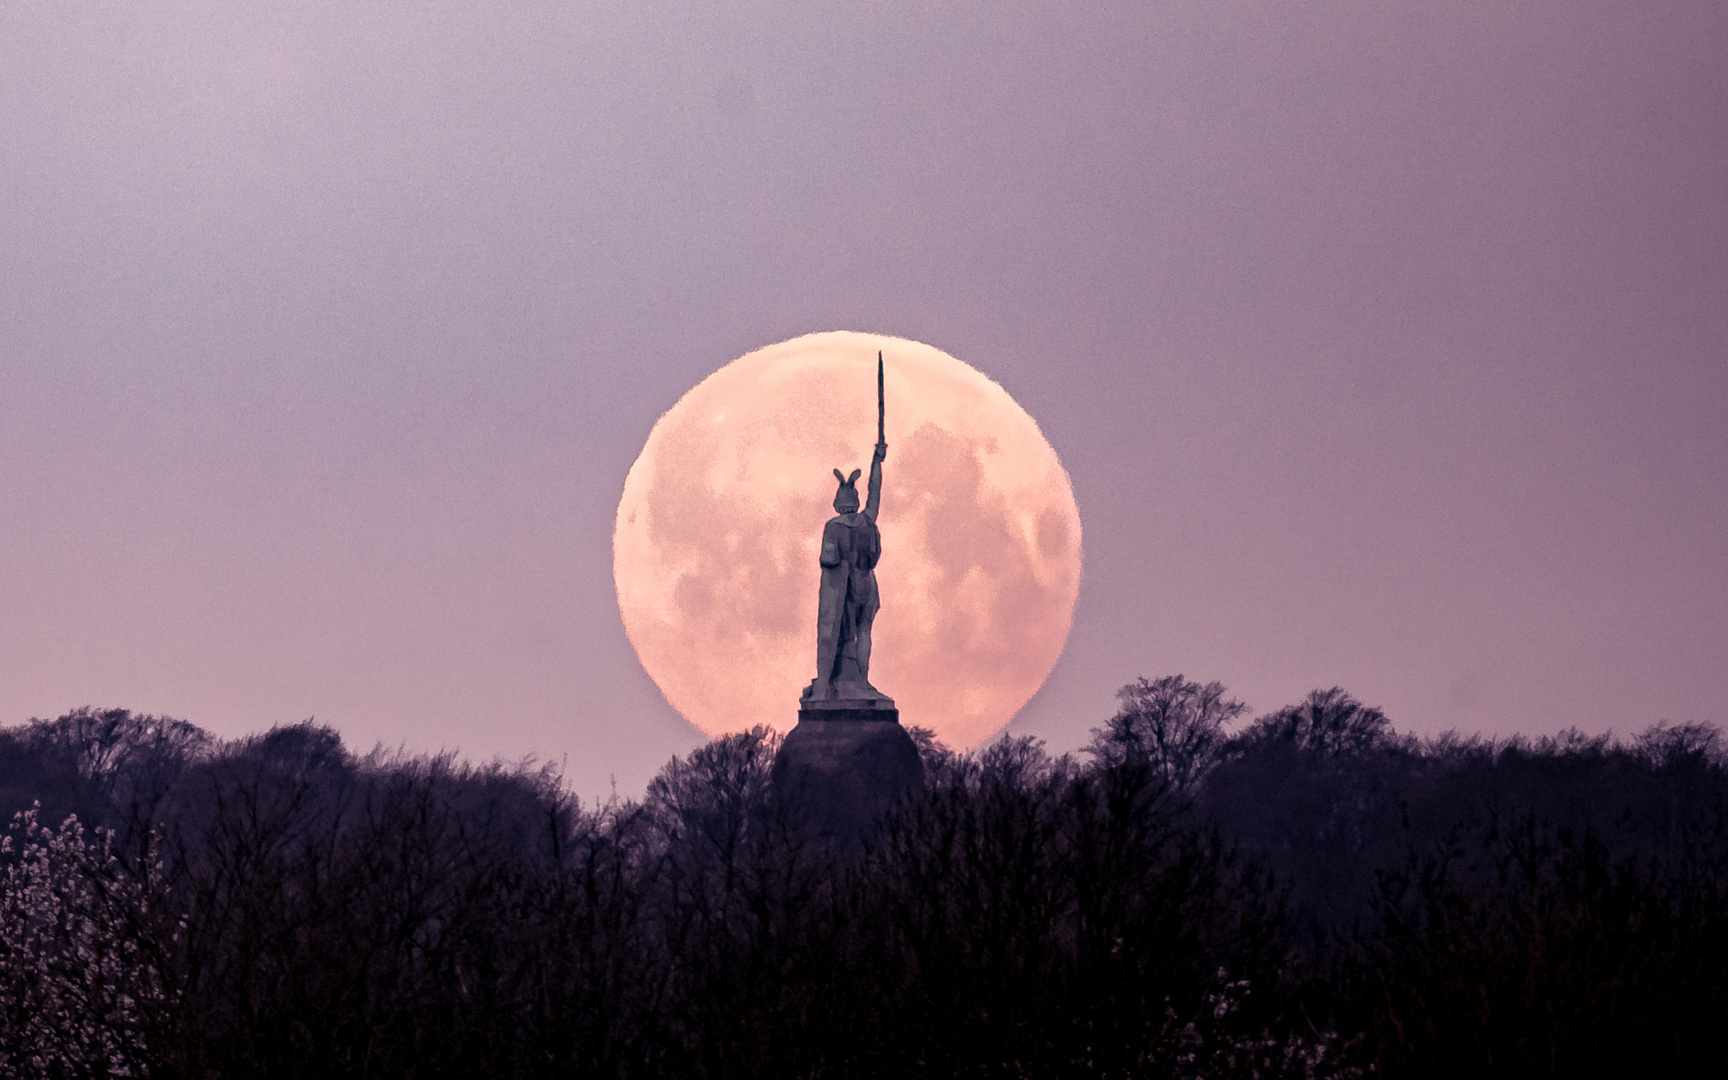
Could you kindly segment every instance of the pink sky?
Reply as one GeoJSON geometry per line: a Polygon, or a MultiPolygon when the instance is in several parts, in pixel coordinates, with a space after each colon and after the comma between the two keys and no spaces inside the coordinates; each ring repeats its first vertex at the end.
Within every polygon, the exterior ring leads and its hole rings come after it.
{"type": "Polygon", "coordinates": [[[1072,749],[1111,711],[1113,690],[1138,674],[1220,679],[1261,712],[1338,683],[1416,732],[1638,729],[1657,719],[1723,721],[1728,685],[1728,6],[1700,3],[1016,3],[310,4],[21,4],[0,11],[0,724],[96,703],[170,714],[232,736],[316,715],[354,744],[563,758],[578,790],[636,792],[660,763],[701,739],[662,700],[630,652],[612,595],[610,533],[623,478],[655,419],[703,376],[747,350],[808,331],[855,327],[928,341],[997,378],[1038,421],[1070,470],[1086,531],[1086,573],[1065,658],[1012,728],[1072,749]]]}

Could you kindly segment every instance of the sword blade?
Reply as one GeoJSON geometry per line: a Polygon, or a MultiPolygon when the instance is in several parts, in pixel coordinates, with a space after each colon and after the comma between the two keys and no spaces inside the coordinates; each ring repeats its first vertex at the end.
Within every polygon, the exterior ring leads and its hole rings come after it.
{"type": "Polygon", "coordinates": [[[878,445],[885,444],[885,409],[883,363],[882,354],[879,350],[878,367],[878,445]]]}

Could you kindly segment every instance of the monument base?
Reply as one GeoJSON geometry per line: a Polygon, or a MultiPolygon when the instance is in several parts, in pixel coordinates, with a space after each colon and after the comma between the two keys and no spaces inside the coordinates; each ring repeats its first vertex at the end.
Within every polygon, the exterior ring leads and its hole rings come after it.
{"type": "Polygon", "coordinates": [[[814,832],[844,839],[858,839],[892,803],[922,786],[925,772],[916,745],[900,723],[890,701],[887,709],[860,710],[876,716],[856,719],[849,710],[830,707],[848,703],[804,703],[798,724],[786,736],[772,766],[771,785],[776,798],[792,814],[807,822],[814,832]],[[847,722],[837,722],[835,714],[844,714],[847,722]],[[879,718],[885,711],[891,718],[879,718]]]}
{"type": "Polygon", "coordinates": [[[892,699],[878,698],[817,700],[805,699],[800,702],[799,717],[800,723],[808,721],[820,722],[841,721],[886,722],[898,724],[898,711],[892,699]]]}

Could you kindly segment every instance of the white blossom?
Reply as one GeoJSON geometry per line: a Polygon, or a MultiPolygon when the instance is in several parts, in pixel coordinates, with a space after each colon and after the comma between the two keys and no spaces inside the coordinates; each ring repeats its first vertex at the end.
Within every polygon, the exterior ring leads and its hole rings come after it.
{"type": "Polygon", "coordinates": [[[147,1075],[143,1030],[146,1011],[162,1002],[162,979],[142,947],[142,930],[157,911],[153,902],[160,886],[160,863],[147,858],[144,879],[124,872],[114,852],[113,832],[104,828],[89,830],[71,815],[55,831],[38,823],[38,806],[15,815],[0,851],[6,862],[0,881],[0,1077],[48,1076],[131,1077],[147,1075]]]}

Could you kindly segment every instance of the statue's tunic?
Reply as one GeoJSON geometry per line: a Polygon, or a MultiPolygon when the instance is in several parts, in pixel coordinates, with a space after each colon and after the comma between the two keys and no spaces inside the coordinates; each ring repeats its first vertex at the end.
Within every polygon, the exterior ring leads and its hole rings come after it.
{"type": "Polygon", "coordinates": [[[874,570],[881,553],[880,533],[876,525],[863,513],[840,514],[825,524],[820,559],[822,568],[819,596],[818,628],[819,656],[833,656],[834,670],[819,672],[818,677],[843,682],[868,678],[856,650],[861,630],[866,635],[880,604],[874,570]]]}

